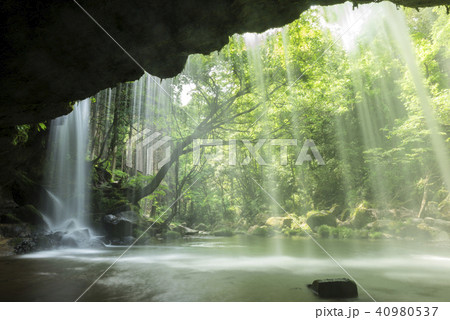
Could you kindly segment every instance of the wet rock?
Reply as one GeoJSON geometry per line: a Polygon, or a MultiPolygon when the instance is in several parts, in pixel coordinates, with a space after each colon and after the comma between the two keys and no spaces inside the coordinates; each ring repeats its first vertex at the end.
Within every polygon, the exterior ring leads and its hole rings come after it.
{"type": "Polygon", "coordinates": [[[36,242],[32,239],[24,239],[22,242],[14,247],[14,252],[17,254],[22,254],[29,253],[37,250],[37,246],[36,242]]]}
{"type": "Polygon", "coordinates": [[[105,248],[104,237],[94,237],[89,240],[88,245],[91,248],[105,248]]]}
{"type": "Polygon", "coordinates": [[[76,248],[79,247],[77,241],[72,237],[68,235],[65,235],[61,240],[61,246],[66,247],[76,248]]]}
{"type": "MultiPolygon", "coordinates": [[[[14,247],[14,252],[17,254],[23,254],[37,251],[54,249],[60,247],[79,247],[79,244],[75,238],[73,234],[70,234],[59,232],[58,232],[44,234],[40,233],[33,234],[26,238],[16,238],[11,240],[14,247]]],[[[86,234],[86,232],[81,230],[79,234],[86,234]]]]}
{"type": "Polygon", "coordinates": [[[139,218],[138,214],[133,211],[125,211],[114,214],[109,214],[104,216],[103,221],[103,227],[106,234],[106,238],[111,239],[119,239],[133,235],[133,230],[138,226],[139,218]]]}
{"type": "Polygon", "coordinates": [[[132,244],[133,244],[136,239],[137,238],[135,238],[131,236],[128,236],[126,237],[111,239],[109,242],[110,245],[119,246],[128,246],[132,244]]]}
{"type": "Polygon", "coordinates": [[[89,229],[85,228],[86,229],[78,229],[74,231],[64,234],[61,239],[61,245],[67,247],[89,247],[89,244],[91,239],[91,235],[89,229]]]}
{"type": "Polygon", "coordinates": [[[358,292],[357,287],[355,282],[349,279],[343,278],[338,279],[334,279],[314,280],[312,284],[306,286],[313,291],[317,295],[322,298],[329,299],[343,299],[354,298],[358,296],[358,292]]]}
{"type": "Polygon", "coordinates": [[[71,221],[68,221],[66,225],[62,228],[65,230],[71,231],[72,230],[76,230],[77,226],[76,227],[76,222],[73,220],[69,220],[71,221]]]}

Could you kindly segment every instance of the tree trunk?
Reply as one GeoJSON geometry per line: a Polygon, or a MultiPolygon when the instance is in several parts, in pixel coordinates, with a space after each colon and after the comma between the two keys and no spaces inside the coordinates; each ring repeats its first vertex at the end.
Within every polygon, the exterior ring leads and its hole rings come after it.
{"type": "Polygon", "coordinates": [[[421,218],[423,212],[425,207],[426,207],[427,199],[428,189],[428,185],[429,177],[427,176],[424,180],[424,189],[423,196],[420,209],[418,214],[418,218],[421,218]]]}

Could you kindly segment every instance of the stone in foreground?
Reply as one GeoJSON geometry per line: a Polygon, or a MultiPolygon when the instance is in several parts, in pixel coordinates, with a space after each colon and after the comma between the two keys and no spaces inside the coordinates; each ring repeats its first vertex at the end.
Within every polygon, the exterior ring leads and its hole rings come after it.
{"type": "Polygon", "coordinates": [[[354,298],[358,296],[357,286],[355,282],[349,279],[345,278],[341,278],[337,279],[332,279],[314,280],[312,284],[306,286],[313,291],[316,295],[322,298],[354,298]]]}

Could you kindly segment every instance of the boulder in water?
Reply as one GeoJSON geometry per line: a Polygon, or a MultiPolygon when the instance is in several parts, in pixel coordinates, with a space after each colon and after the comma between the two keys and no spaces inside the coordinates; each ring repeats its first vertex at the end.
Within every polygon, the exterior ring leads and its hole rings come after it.
{"type": "Polygon", "coordinates": [[[333,214],[322,212],[312,211],[307,214],[308,218],[307,218],[306,222],[312,230],[316,230],[319,226],[324,225],[330,226],[332,227],[336,227],[337,222],[335,217],[333,214]]]}
{"type": "Polygon", "coordinates": [[[91,236],[89,229],[85,228],[86,229],[79,229],[63,235],[61,241],[61,245],[67,247],[88,247],[90,242],[91,236]]]}
{"type": "Polygon", "coordinates": [[[345,278],[337,278],[339,279],[334,279],[314,280],[313,283],[306,286],[313,291],[316,295],[322,298],[329,299],[341,299],[354,298],[358,296],[357,286],[355,282],[349,279],[345,278]]]}

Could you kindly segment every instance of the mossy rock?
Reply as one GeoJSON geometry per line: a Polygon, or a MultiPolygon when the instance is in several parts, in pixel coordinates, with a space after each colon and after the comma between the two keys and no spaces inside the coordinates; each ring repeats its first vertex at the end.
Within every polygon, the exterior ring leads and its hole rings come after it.
{"type": "Polygon", "coordinates": [[[336,219],[332,214],[321,212],[313,212],[312,214],[310,213],[307,214],[308,218],[307,218],[306,222],[312,230],[317,230],[318,227],[324,225],[334,227],[336,227],[336,219]]]}
{"type": "Polygon", "coordinates": [[[253,236],[267,237],[271,235],[271,231],[269,227],[265,226],[254,226],[249,229],[249,234],[253,236]]]}
{"type": "Polygon", "coordinates": [[[266,220],[265,225],[271,227],[278,229],[286,228],[290,228],[294,219],[287,217],[271,217],[266,220]]]}
{"type": "Polygon", "coordinates": [[[356,228],[360,229],[372,222],[376,220],[376,216],[374,214],[371,210],[367,208],[365,203],[361,203],[354,211],[352,215],[351,221],[351,225],[356,228]]]}

